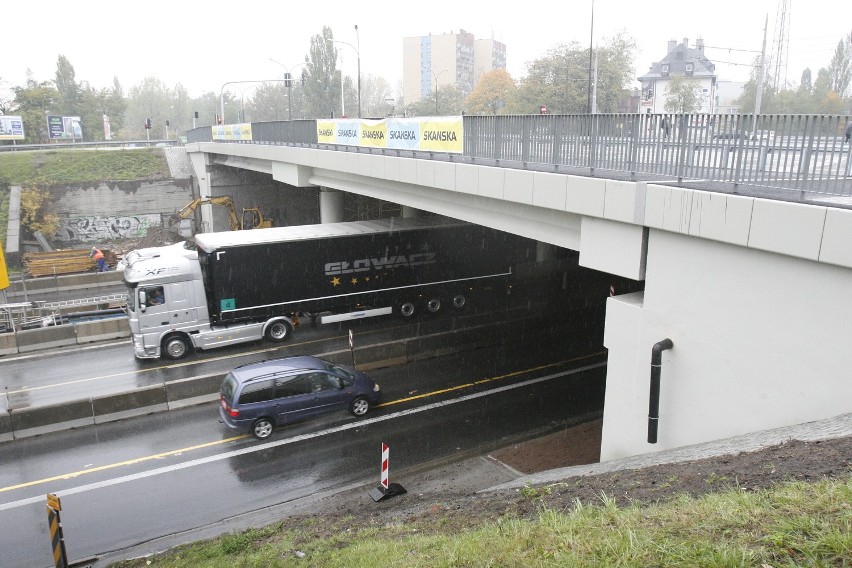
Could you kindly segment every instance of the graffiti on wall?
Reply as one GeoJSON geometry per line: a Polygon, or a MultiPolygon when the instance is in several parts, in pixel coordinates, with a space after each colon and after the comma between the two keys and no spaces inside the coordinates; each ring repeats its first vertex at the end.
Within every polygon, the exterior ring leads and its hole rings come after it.
{"type": "Polygon", "coordinates": [[[146,235],[149,227],[161,225],[161,216],[157,214],[149,214],[147,215],[112,216],[92,216],[72,218],[65,221],[57,232],[56,239],[61,241],[88,242],[127,238],[140,238],[146,235]]]}

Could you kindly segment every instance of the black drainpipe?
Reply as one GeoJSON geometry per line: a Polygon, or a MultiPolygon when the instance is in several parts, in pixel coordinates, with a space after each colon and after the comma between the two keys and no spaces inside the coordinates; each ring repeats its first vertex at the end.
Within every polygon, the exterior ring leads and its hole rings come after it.
{"type": "Polygon", "coordinates": [[[650,396],[649,401],[648,434],[647,442],[653,444],[657,443],[657,436],[659,413],[660,380],[662,351],[673,348],[673,344],[671,340],[667,338],[654,345],[652,349],[651,370],[650,396]]]}

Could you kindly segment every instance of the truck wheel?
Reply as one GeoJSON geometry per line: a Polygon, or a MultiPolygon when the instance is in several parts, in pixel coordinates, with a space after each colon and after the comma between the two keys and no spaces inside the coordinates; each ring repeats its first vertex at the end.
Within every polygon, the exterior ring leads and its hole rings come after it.
{"type": "Polygon", "coordinates": [[[453,297],[452,302],[453,307],[457,310],[463,310],[466,305],[466,298],[463,294],[458,294],[453,297]]]}
{"type": "Polygon", "coordinates": [[[251,431],[252,435],[258,439],[262,440],[268,438],[272,433],[273,429],[273,425],[270,419],[266,418],[259,418],[253,423],[251,431]]]}
{"type": "Polygon", "coordinates": [[[370,405],[369,401],[366,398],[358,396],[352,401],[350,405],[350,411],[354,416],[358,417],[363,416],[369,411],[370,405]]]}
{"type": "Polygon", "coordinates": [[[406,301],[398,305],[398,313],[402,319],[410,319],[415,315],[416,311],[416,307],[414,303],[410,301],[406,301]]]}
{"type": "Polygon", "coordinates": [[[188,341],[184,336],[178,335],[172,335],[164,339],[161,350],[164,356],[169,359],[174,360],[180,359],[186,355],[189,351],[189,345],[188,341]]]}
{"type": "Polygon", "coordinates": [[[278,320],[268,326],[265,335],[269,341],[279,343],[288,339],[292,331],[292,326],[287,322],[283,320],[278,320]]]}
{"type": "Polygon", "coordinates": [[[426,308],[429,314],[436,314],[440,312],[442,307],[442,302],[440,298],[430,298],[426,304],[426,308]]]}

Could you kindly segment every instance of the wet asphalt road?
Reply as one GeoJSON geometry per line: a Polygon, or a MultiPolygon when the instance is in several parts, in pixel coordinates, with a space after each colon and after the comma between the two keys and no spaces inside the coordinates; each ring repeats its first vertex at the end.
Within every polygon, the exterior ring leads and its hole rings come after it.
{"type": "Polygon", "coordinates": [[[45,509],[45,494],[56,493],[62,501],[62,517],[68,553],[72,560],[102,554],[168,535],[205,527],[209,534],[228,530],[228,519],[261,517],[269,507],[344,487],[379,479],[381,442],[391,446],[391,473],[433,461],[453,461],[511,443],[521,437],[563,426],[576,417],[602,408],[605,354],[577,353],[568,337],[557,335],[525,342],[523,337],[505,350],[487,349],[371,372],[383,388],[383,404],[360,420],[342,412],[279,429],[265,443],[236,434],[219,425],[216,404],[211,404],[3,444],[0,466],[0,550],[4,550],[1,566],[49,566],[52,562],[45,509]]]}

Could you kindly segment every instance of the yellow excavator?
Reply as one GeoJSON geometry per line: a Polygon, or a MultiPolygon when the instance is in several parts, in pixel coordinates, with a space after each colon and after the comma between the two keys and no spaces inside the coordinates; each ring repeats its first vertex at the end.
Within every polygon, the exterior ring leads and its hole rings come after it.
{"type": "Polygon", "coordinates": [[[216,197],[204,198],[198,197],[180,209],[175,215],[176,220],[180,220],[188,218],[200,205],[209,204],[227,207],[231,230],[242,230],[264,228],[269,228],[273,226],[272,219],[265,218],[259,208],[243,208],[242,215],[242,220],[238,215],[231,196],[220,196],[216,197]]]}

